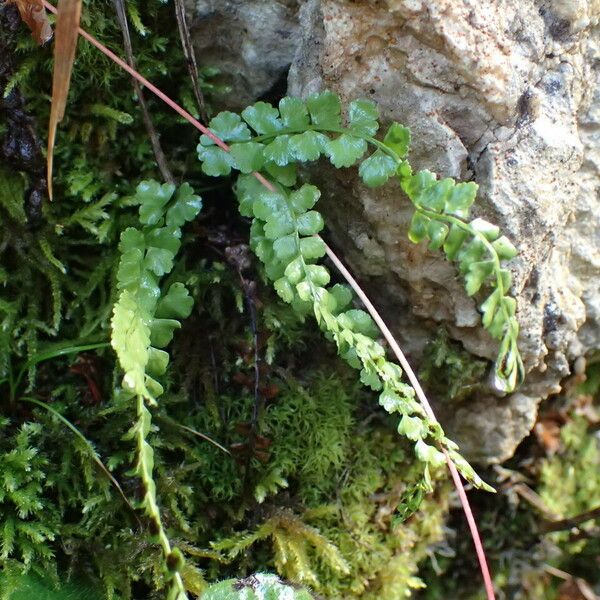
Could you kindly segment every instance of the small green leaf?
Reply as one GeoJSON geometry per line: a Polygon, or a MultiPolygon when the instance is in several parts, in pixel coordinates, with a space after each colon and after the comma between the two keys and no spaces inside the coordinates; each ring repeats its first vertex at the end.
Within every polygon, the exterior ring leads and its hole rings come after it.
{"type": "MultiPolygon", "coordinates": [[[[209,123],[209,128],[217,137],[226,142],[241,142],[250,140],[251,133],[246,124],[241,119],[239,115],[235,113],[227,111],[223,111],[214,117],[209,123]]],[[[215,142],[206,135],[202,135],[200,139],[201,145],[206,146],[214,145],[215,142]]]]}
{"type": "Polygon", "coordinates": [[[415,210],[412,217],[408,233],[409,240],[414,243],[419,243],[427,238],[430,218],[415,210]]]}
{"type": "Polygon", "coordinates": [[[148,361],[146,367],[146,372],[150,374],[153,377],[157,377],[165,374],[169,361],[169,353],[150,346],[148,354],[148,361]]]}
{"type": "Polygon", "coordinates": [[[306,280],[299,282],[296,286],[296,290],[300,299],[303,301],[310,301],[312,298],[312,288],[310,283],[306,280]]]}
{"type": "Polygon", "coordinates": [[[309,211],[297,217],[296,223],[298,232],[302,235],[308,236],[319,233],[324,228],[324,221],[320,213],[316,211],[309,211]]]}
{"type": "Polygon", "coordinates": [[[289,263],[285,269],[284,275],[292,285],[296,285],[298,283],[303,279],[304,275],[304,263],[301,257],[298,257],[289,263]]]}
{"type": "Polygon", "coordinates": [[[474,238],[468,243],[462,246],[458,254],[458,258],[460,265],[460,271],[463,275],[467,272],[471,264],[477,262],[481,261],[486,253],[486,248],[483,242],[479,238],[474,238]]]}
{"type": "Polygon", "coordinates": [[[297,176],[297,171],[296,164],[292,163],[282,167],[271,161],[265,163],[264,167],[269,174],[279,183],[284,186],[289,187],[293,186],[296,182],[297,176]]]}
{"type": "Polygon", "coordinates": [[[379,127],[378,119],[379,115],[377,104],[369,100],[359,100],[350,101],[348,112],[349,128],[355,133],[359,135],[370,136],[374,136],[379,127]]]}
{"type": "Polygon", "coordinates": [[[468,236],[468,232],[454,224],[450,227],[450,231],[444,243],[443,248],[449,260],[451,261],[455,259],[464,242],[468,236]]]}
{"type": "Polygon", "coordinates": [[[289,281],[284,277],[277,279],[274,283],[274,287],[276,291],[283,301],[287,303],[291,303],[294,297],[294,293],[293,288],[289,281]]]}
{"type": "Polygon", "coordinates": [[[447,199],[444,211],[445,213],[454,215],[462,219],[468,218],[469,214],[469,210],[475,199],[478,187],[474,182],[456,183],[447,199]]]}
{"type": "Polygon", "coordinates": [[[189,184],[185,183],[179,187],[176,195],[174,204],[167,210],[166,222],[169,227],[181,227],[187,222],[192,221],[198,214],[202,207],[202,200],[200,196],[194,194],[193,188],[189,184]]]}
{"type": "Polygon", "coordinates": [[[330,275],[328,270],[324,266],[320,265],[314,265],[310,264],[305,266],[305,269],[307,277],[314,285],[322,287],[328,284],[330,280],[330,275]]]}
{"type": "Polygon", "coordinates": [[[291,193],[289,197],[289,200],[296,214],[301,214],[310,209],[316,204],[320,196],[320,191],[316,186],[309,184],[304,184],[301,188],[291,193]]]}
{"type": "Polygon", "coordinates": [[[243,143],[236,143],[231,145],[231,156],[233,160],[233,166],[240,171],[245,174],[253,173],[254,171],[258,171],[263,167],[264,161],[264,155],[263,157],[264,148],[263,144],[252,142],[247,142],[243,143]]]}
{"type": "Polygon", "coordinates": [[[360,373],[360,381],[365,385],[369,387],[374,391],[378,391],[382,389],[382,385],[381,381],[379,377],[375,371],[369,371],[363,368],[360,373]]]}
{"type": "Polygon", "coordinates": [[[139,184],[136,189],[135,201],[140,204],[139,213],[140,223],[147,225],[155,225],[164,215],[165,207],[171,198],[175,190],[174,184],[167,184],[159,185],[155,182],[146,181],[139,184]]]}
{"type": "Polygon", "coordinates": [[[156,318],[171,318],[184,319],[188,317],[191,313],[194,302],[193,298],[189,294],[188,290],[183,283],[177,282],[170,286],[167,294],[160,299],[157,306],[155,314],[156,318]]]}
{"type": "Polygon", "coordinates": [[[180,238],[181,236],[180,228],[169,227],[153,228],[145,234],[145,238],[146,246],[159,248],[167,250],[174,255],[179,251],[181,244],[180,238]]]}
{"type": "Polygon", "coordinates": [[[379,331],[375,323],[369,314],[363,310],[357,309],[351,309],[337,316],[338,318],[345,328],[349,329],[355,333],[359,333],[368,337],[374,339],[378,336],[379,331]]]}
{"type": "Polygon", "coordinates": [[[241,113],[244,120],[259,134],[274,134],[281,130],[283,126],[279,118],[279,111],[270,104],[265,102],[260,101],[246,108],[241,113]]]}
{"type": "Polygon", "coordinates": [[[307,108],[303,101],[299,98],[295,97],[283,97],[279,103],[279,109],[284,127],[290,129],[303,130],[307,128],[310,122],[309,120],[307,108]]]}
{"type": "Polygon", "coordinates": [[[337,138],[332,140],[328,140],[325,149],[325,153],[329,158],[331,162],[336,168],[349,167],[353,165],[363,156],[367,149],[367,142],[363,139],[346,134],[342,134],[337,138]]]}
{"type": "Polygon", "coordinates": [[[385,154],[380,150],[378,150],[362,162],[359,168],[359,174],[365,184],[369,187],[377,187],[386,183],[389,178],[395,174],[397,165],[393,158],[385,154]]]}
{"type": "Polygon", "coordinates": [[[139,284],[143,267],[143,260],[144,254],[139,248],[133,248],[122,254],[117,273],[118,288],[121,289],[137,287],[139,284]]]}
{"type": "Polygon", "coordinates": [[[504,291],[509,291],[512,286],[512,276],[510,271],[506,269],[500,269],[499,273],[502,287],[504,291]]]}
{"type": "Polygon", "coordinates": [[[325,244],[321,238],[311,236],[311,237],[302,238],[300,241],[300,252],[305,259],[308,260],[314,259],[322,257],[326,254],[326,249],[325,244]]]}
{"type": "Polygon", "coordinates": [[[430,250],[434,250],[439,249],[443,245],[446,238],[449,230],[448,226],[444,223],[435,220],[431,220],[428,225],[427,235],[430,240],[428,247],[430,250]]]}
{"type": "Polygon", "coordinates": [[[469,296],[471,296],[477,293],[487,278],[493,271],[494,267],[494,262],[490,260],[486,261],[482,261],[471,263],[465,277],[466,290],[469,296]]]}
{"type": "Polygon", "coordinates": [[[154,247],[150,247],[147,251],[144,260],[144,267],[156,274],[159,278],[172,270],[174,255],[170,250],[154,247]]]}
{"type": "Polygon", "coordinates": [[[277,165],[282,167],[293,161],[294,157],[290,148],[290,135],[281,135],[276,138],[264,148],[264,156],[265,160],[274,162],[277,165]]]}
{"type": "Polygon", "coordinates": [[[515,247],[506,236],[503,235],[493,242],[492,246],[493,246],[498,255],[501,260],[509,260],[515,257],[519,253],[515,247]]]}
{"type": "Polygon", "coordinates": [[[273,244],[273,249],[278,259],[284,262],[288,262],[293,258],[297,256],[299,251],[297,238],[295,232],[275,240],[273,244]]]}
{"type": "Polygon", "coordinates": [[[335,94],[329,91],[325,91],[320,93],[310,95],[306,100],[311,119],[313,124],[324,129],[340,127],[341,123],[341,105],[339,97],[335,94]]]}
{"type": "Polygon", "coordinates": [[[256,217],[264,221],[268,220],[274,213],[283,212],[287,210],[287,205],[284,197],[281,193],[268,191],[263,189],[260,190],[260,194],[253,204],[253,212],[256,217]]]}
{"type": "Polygon", "coordinates": [[[500,235],[500,231],[498,226],[492,224],[485,220],[481,218],[477,218],[470,223],[471,227],[476,231],[484,235],[485,238],[489,241],[494,241],[500,235]]]}
{"type": "Polygon", "coordinates": [[[424,192],[436,182],[436,175],[426,170],[422,170],[409,177],[401,180],[401,187],[410,199],[418,205],[420,205],[420,199],[424,192]]]}
{"type": "Polygon", "coordinates": [[[288,210],[281,212],[273,213],[268,219],[265,224],[264,229],[265,236],[270,239],[275,240],[295,231],[295,224],[288,210]]]}
{"type": "Polygon", "coordinates": [[[435,467],[442,466],[445,462],[445,458],[443,454],[434,447],[425,443],[421,438],[415,443],[415,449],[417,457],[422,461],[430,464],[435,467]]]}
{"type": "Polygon", "coordinates": [[[128,227],[121,233],[119,245],[119,251],[123,254],[131,250],[138,250],[142,253],[145,249],[145,243],[144,234],[139,230],[133,227],[128,227]]]}
{"type": "Polygon", "coordinates": [[[329,291],[331,295],[335,298],[336,304],[336,309],[340,311],[344,310],[352,301],[353,296],[352,292],[348,286],[341,284],[335,284],[329,291]]]}
{"type": "Polygon", "coordinates": [[[302,162],[313,161],[318,159],[328,142],[328,138],[324,134],[310,130],[299,134],[291,136],[289,140],[289,149],[292,156],[297,160],[302,162]]]}
{"type": "Polygon", "coordinates": [[[441,212],[444,208],[448,197],[455,184],[451,178],[444,178],[427,187],[419,196],[419,205],[429,210],[436,212],[441,212]]]}
{"type": "Polygon", "coordinates": [[[201,162],[202,160],[202,171],[207,175],[215,177],[228,175],[231,171],[232,166],[234,166],[232,156],[227,152],[226,152],[221,148],[214,146],[205,147],[200,144],[197,147],[198,157],[201,162]]]}
{"type": "Polygon", "coordinates": [[[179,321],[172,319],[156,319],[152,319],[150,330],[150,339],[151,345],[157,348],[163,348],[169,345],[173,337],[174,330],[181,327],[179,321]]]}
{"type": "Polygon", "coordinates": [[[398,426],[398,433],[405,436],[412,441],[416,441],[422,439],[427,433],[427,427],[419,417],[411,417],[407,415],[403,415],[398,426]]]}
{"type": "Polygon", "coordinates": [[[234,185],[234,190],[239,202],[239,210],[241,215],[245,217],[249,217],[253,216],[253,205],[256,198],[265,192],[265,188],[254,176],[248,175],[240,175],[234,185]]]}
{"type": "Polygon", "coordinates": [[[484,328],[488,329],[492,323],[494,317],[498,306],[499,301],[502,295],[499,289],[495,289],[485,301],[481,304],[480,309],[482,312],[482,323],[484,328]]]}
{"type": "Polygon", "coordinates": [[[390,126],[384,138],[384,144],[393,150],[397,154],[399,158],[405,158],[407,155],[411,139],[410,130],[406,127],[394,121],[390,126]]]}

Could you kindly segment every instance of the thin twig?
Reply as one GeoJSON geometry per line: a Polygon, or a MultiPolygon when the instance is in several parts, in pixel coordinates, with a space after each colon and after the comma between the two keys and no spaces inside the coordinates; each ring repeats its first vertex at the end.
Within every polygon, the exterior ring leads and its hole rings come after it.
{"type": "Polygon", "coordinates": [[[573,517],[555,521],[546,522],[543,526],[543,530],[546,532],[551,532],[570,529],[579,525],[587,521],[594,520],[600,518],[600,506],[573,517]]]}
{"type": "MultiPolygon", "coordinates": [[[[169,183],[173,183],[174,179],[168,164],[167,160],[160,143],[158,134],[155,128],[147,106],[142,87],[136,78],[132,76],[132,83],[139,102],[145,127],[149,138],[158,167],[164,180],[169,183]]],[[[135,69],[135,61],[133,53],[132,45],[124,3],[124,0],[114,0],[117,17],[122,33],[125,53],[129,66],[135,69]]]]}
{"type": "MultiPolygon", "coordinates": [[[[332,250],[327,246],[328,255],[365,304],[367,309],[386,337],[397,356],[417,394],[427,414],[433,421],[437,421],[429,403],[415,375],[391,333],[374,307],[357,283],[332,250]]],[[[230,151],[230,147],[211,131],[155,86],[92,36],[79,27],[79,33],[93,45],[119,65],[154,93],[168,105],[221,148],[226,151],[230,151]]],[[[488,600],[495,600],[492,582],[483,547],[466,493],[455,465],[444,449],[448,467],[450,471],[462,505],[474,543],[482,574],[488,600]]],[[[274,187],[258,172],[252,173],[268,190],[273,191],[274,187]]],[[[42,0],[45,7],[52,12],[56,13],[56,8],[46,0],[42,0]]]]}
{"type": "Polygon", "coordinates": [[[208,124],[208,119],[205,101],[199,83],[199,77],[196,59],[188,27],[185,8],[183,0],[174,0],[175,12],[183,51],[191,81],[195,97],[198,104],[199,112],[201,119],[208,124]]]}

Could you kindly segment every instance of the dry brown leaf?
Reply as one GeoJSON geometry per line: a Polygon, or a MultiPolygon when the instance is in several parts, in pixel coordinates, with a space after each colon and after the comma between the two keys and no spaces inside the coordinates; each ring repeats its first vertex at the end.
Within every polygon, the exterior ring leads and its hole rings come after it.
{"type": "Polygon", "coordinates": [[[64,116],[73,64],[75,56],[78,38],[78,33],[82,4],[81,0],[58,0],[55,31],[54,66],[53,77],[52,100],[49,125],[47,159],[48,198],[52,199],[52,186],[53,152],[56,134],[57,126],[64,116]]]}
{"type": "Polygon", "coordinates": [[[52,36],[52,29],[50,25],[46,11],[41,0],[9,0],[9,3],[15,3],[19,11],[22,20],[31,29],[32,35],[37,44],[41,45],[49,41],[52,36]]]}

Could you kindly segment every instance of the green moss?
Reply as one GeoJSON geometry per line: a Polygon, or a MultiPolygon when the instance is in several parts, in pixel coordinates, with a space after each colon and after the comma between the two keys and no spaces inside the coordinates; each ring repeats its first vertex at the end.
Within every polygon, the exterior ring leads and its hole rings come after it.
{"type": "Polygon", "coordinates": [[[436,336],[427,344],[419,372],[419,377],[434,394],[452,401],[462,401],[481,389],[488,365],[486,361],[476,358],[461,347],[462,345],[450,339],[445,329],[440,329],[436,336]]]}

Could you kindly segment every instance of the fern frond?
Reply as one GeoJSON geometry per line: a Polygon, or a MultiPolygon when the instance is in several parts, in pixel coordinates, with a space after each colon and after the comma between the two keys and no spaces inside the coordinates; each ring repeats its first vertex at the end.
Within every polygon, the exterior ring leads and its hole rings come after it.
{"type": "Polygon", "coordinates": [[[121,254],[116,283],[120,293],[113,310],[111,342],[124,373],[123,389],[136,399],[137,421],[125,437],[135,440],[137,448],[137,459],[135,470],[143,483],[143,498],[141,505],[150,522],[151,531],[161,546],[170,583],[168,596],[170,600],[181,600],[187,598],[180,572],[183,567],[183,558],[178,548],[172,548],[162,523],[153,475],[154,452],[147,440],[151,427],[151,414],[146,404],[153,406],[164,390],[156,378],[165,373],[169,359],[168,354],[162,349],[170,343],[174,330],[180,326],[178,319],[189,316],[193,301],[184,285],[175,282],[161,298],[160,279],[173,268],[173,260],[180,246],[181,226],[195,218],[202,206],[201,200],[186,183],[175,193],[175,185],[146,181],[138,185],[134,201],[139,207],[140,228],[130,227],[122,233],[119,247],[121,254]]]}
{"type": "MultiPolygon", "coordinates": [[[[356,100],[350,103],[345,124],[342,119],[341,102],[331,91],[309,96],[305,102],[298,98],[283,98],[278,109],[265,102],[258,102],[242,111],[241,116],[228,112],[222,112],[209,122],[211,131],[230,144],[230,153],[218,147],[205,135],[201,136],[198,151],[204,173],[213,176],[227,175],[235,168],[243,174],[262,171],[280,185],[288,187],[295,183],[295,163],[313,161],[324,155],[336,168],[349,167],[359,162],[359,175],[368,187],[379,187],[395,176],[415,208],[409,235],[410,240],[417,243],[427,239],[431,250],[443,248],[449,260],[458,261],[468,295],[477,294],[485,283],[492,289],[480,306],[483,325],[500,344],[495,369],[497,387],[506,392],[514,390],[524,377],[524,369],[517,345],[519,329],[515,314],[517,304],[508,294],[511,284],[510,273],[500,262],[514,258],[517,251],[505,236],[501,236],[498,228],[481,219],[467,221],[477,190],[476,183],[456,183],[451,178],[439,179],[430,171],[420,171],[414,174],[406,158],[410,142],[410,130],[398,123],[392,123],[382,141],[373,137],[379,128],[377,106],[368,100],[356,100]],[[369,146],[375,151],[363,160],[369,146]]],[[[243,214],[252,213],[251,206],[240,206],[243,214]]],[[[319,252],[316,242],[304,242],[314,245],[314,252],[319,252]]]]}

